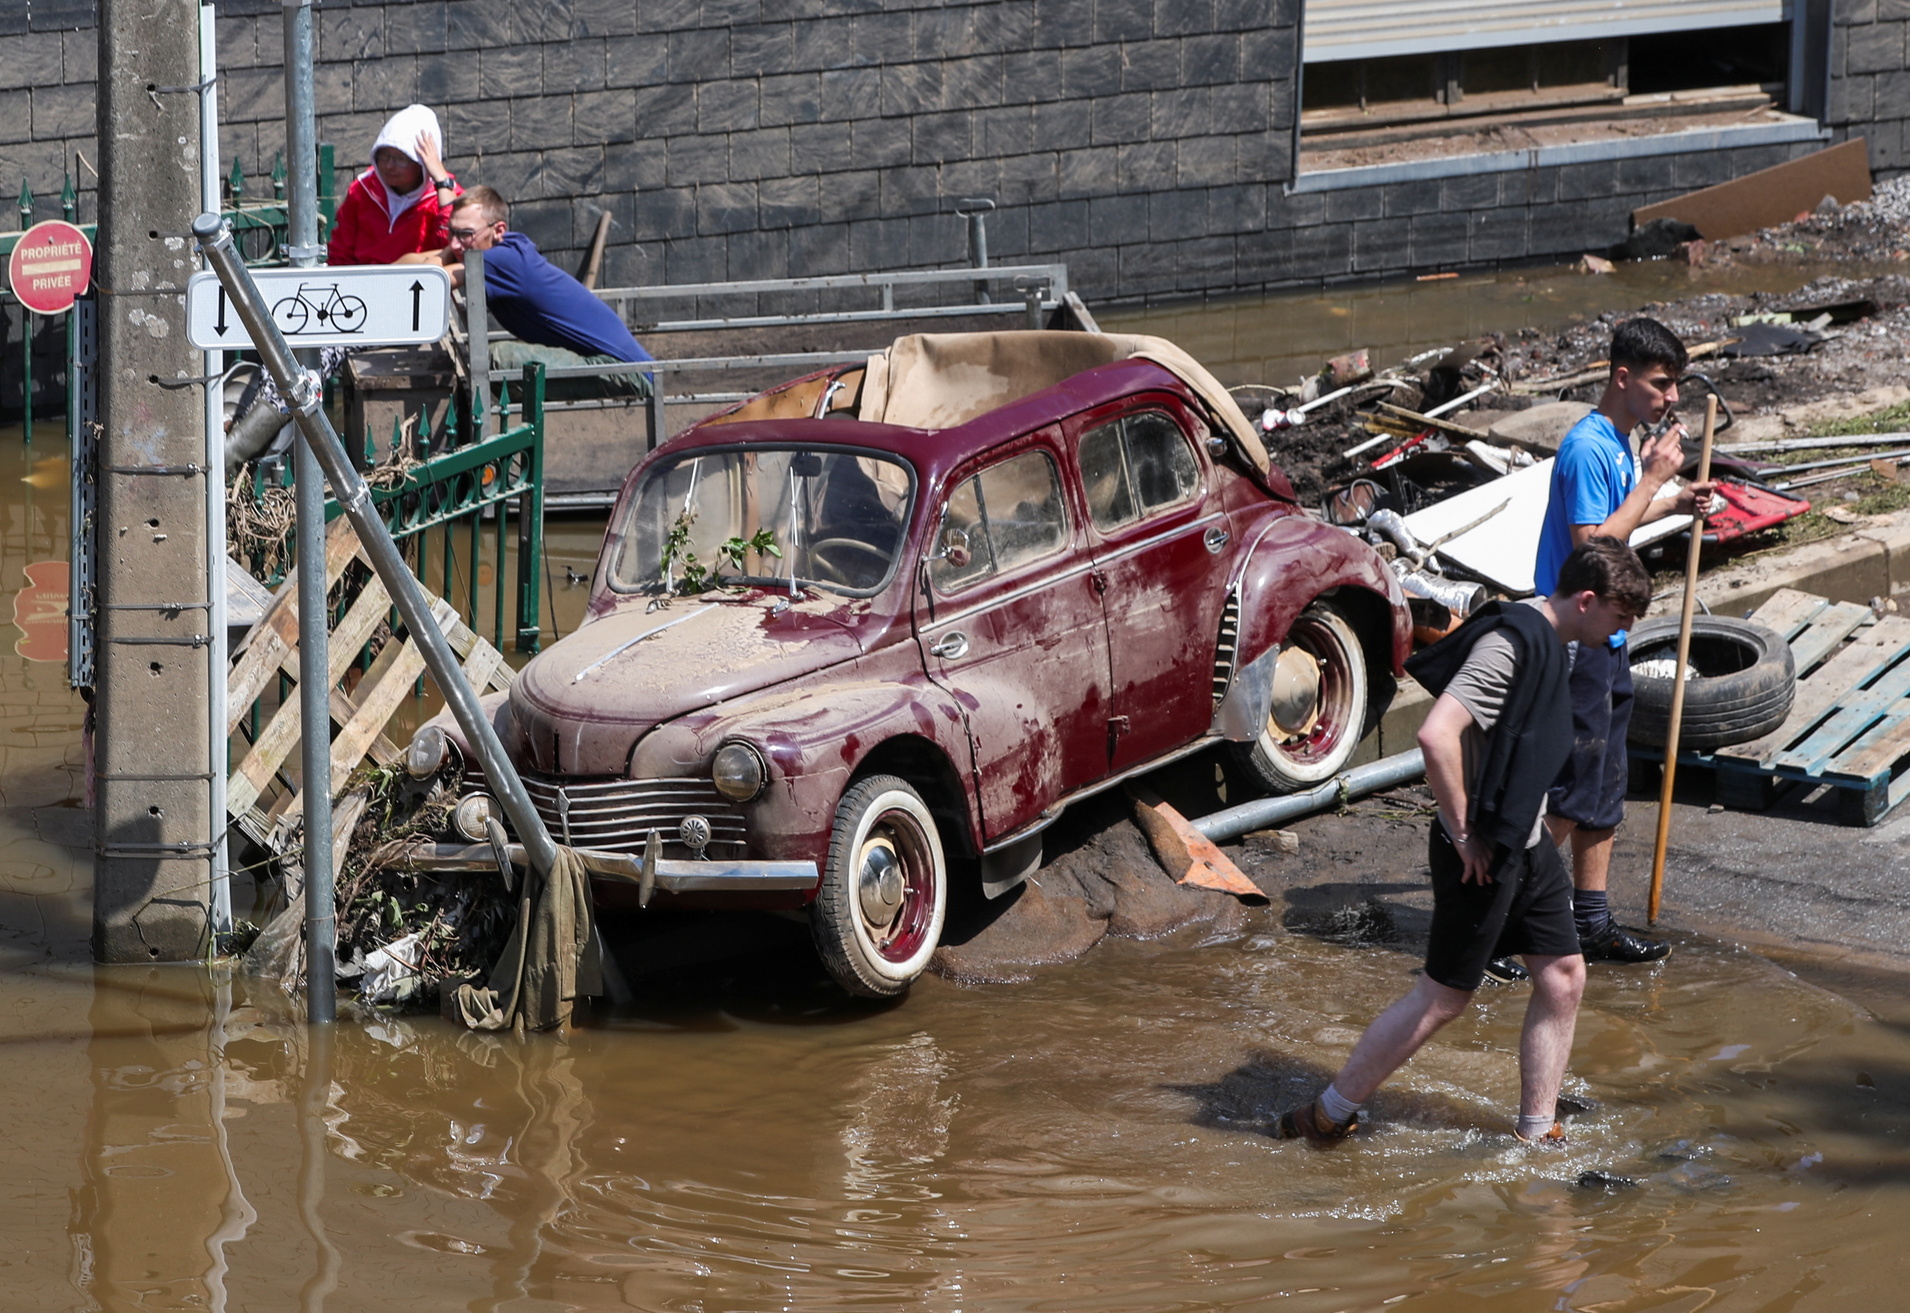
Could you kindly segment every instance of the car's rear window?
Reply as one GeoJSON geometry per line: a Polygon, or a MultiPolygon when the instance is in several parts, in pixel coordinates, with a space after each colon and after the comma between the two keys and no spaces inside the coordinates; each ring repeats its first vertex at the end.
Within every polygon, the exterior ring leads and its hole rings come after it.
{"type": "Polygon", "coordinates": [[[1103,533],[1132,522],[1155,511],[1184,502],[1199,491],[1199,468],[1186,436],[1172,417],[1161,411],[1141,411],[1089,429],[1080,438],[1079,456],[1091,519],[1103,533]]]}

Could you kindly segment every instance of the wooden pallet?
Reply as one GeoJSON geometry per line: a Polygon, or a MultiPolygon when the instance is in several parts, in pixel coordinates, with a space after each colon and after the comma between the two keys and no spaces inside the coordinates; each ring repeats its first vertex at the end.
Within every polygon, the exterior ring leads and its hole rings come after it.
{"type": "MultiPolygon", "coordinates": [[[[392,603],[382,583],[372,575],[331,630],[328,655],[331,716],[338,727],[332,739],[331,783],[338,790],[365,758],[382,765],[397,761],[400,750],[382,732],[425,669],[422,651],[411,639],[386,643],[363,676],[349,692],[340,684],[369,637],[391,613],[392,603]]],[[[298,697],[286,697],[245,750],[227,785],[227,810],[238,826],[257,842],[277,850],[303,810],[299,793],[280,772],[300,740],[301,717],[298,697]]],[[[287,581],[246,640],[229,676],[228,735],[233,735],[271,680],[281,672],[295,682],[300,678],[296,577],[287,581]]],[[[500,652],[459,620],[449,603],[425,594],[449,647],[462,661],[466,677],[479,692],[508,689],[513,673],[500,652]]],[[[336,585],[351,561],[364,553],[348,521],[341,517],[328,528],[326,569],[327,587],[336,585]]]]}
{"type": "MultiPolygon", "coordinates": [[[[1835,788],[1840,814],[1849,823],[1874,825],[1910,791],[1910,618],[1886,616],[1879,620],[1867,606],[1841,602],[1782,588],[1750,617],[1784,636],[1791,648],[1798,676],[1794,705],[1783,725],[1760,739],[1710,752],[1680,751],[1679,771],[1689,766],[1714,771],[1719,804],[1758,811],[1769,806],[1786,783],[1835,788]]],[[[1662,749],[1632,745],[1630,754],[1637,761],[1662,762],[1662,749]]]]}

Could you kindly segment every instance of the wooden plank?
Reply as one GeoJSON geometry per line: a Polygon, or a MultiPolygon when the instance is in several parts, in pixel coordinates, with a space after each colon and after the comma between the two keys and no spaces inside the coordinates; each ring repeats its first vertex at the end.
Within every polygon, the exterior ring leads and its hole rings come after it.
{"type": "MultiPolygon", "coordinates": [[[[237,817],[257,801],[300,739],[300,702],[295,696],[279,706],[228,782],[228,813],[237,817]]],[[[333,690],[331,698],[332,716],[339,717],[342,696],[335,687],[389,607],[389,598],[381,582],[373,578],[340,623],[328,650],[328,673],[333,690]]],[[[347,701],[345,720],[355,713],[355,707],[347,701]]]]}
{"type": "Polygon", "coordinates": [[[1775,757],[1774,764],[1818,775],[1826,762],[1891,713],[1891,709],[1910,691],[1910,662],[1903,662],[1887,671],[1869,687],[1847,693],[1829,717],[1799,743],[1775,757]]]}
{"type": "MultiPolygon", "coordinates": [[[[270,679],[283,668],[296,679],[298,625],[296,576],[283,585],[266,614],[247,637],[245,649],[228,678],[228,735],[236,731],[239,722],[262,693],[270,679]]],[[[342,517],[329,527],[326,542],[326,579],[328,588],[336,583],[361,547],[347,520],[342,517]]]]}
{"type": "Polygon", "coordinates": [[[1784,723],[1776,730],[1755,741],[1716,749],[1717,758],[1763,764],[1808,730],[1850,690],[1869,681],[1910,652],[1910,619],[1889,615],[1835,655],[1808,678],[1798,683],[1792,709],[1784,723]]]}
{"type": "Polygon", "coordinates": [[[1868,606],[1851,603],[1837,603],[1819,612],[1806,629],[1791,640],[1790,645],[1797,674],[1804,675],[1815,667],[1858,629],[1875,621],[1876,617],[1868,606]]]}
{"type": "Polygon", "coordinates": [[[1791,221],[1800,213],[1813,210],[1827,194],[1843,204],[1870,199],[1872,193],[1868,147],[1861,137],[1815,153],[1632,211],[1635,228],[1659,217],[1674,218],[1695,226],[1707,241],[1722,240],[1791,221]]]}
{"type": "Polygon", "coordinates": [[[1868,782],[1893,767],[1897,760],[1910,753],[1910,707],[1899,707],[1895,722],[1862,738],[1829,764],[1823,773],[1827,778],[1834,774],[1868,782]]]}
{"type": "Polygon", "coordinates": [[[1773,630],[1789,641],[1819,612],[1829,606],[1828,599],[1791,588],[1780,588],[1763,604],[1754,611],[1749,618],[1773,630]]]}
{"type": "MultiPolygon", "coordinates": [[[[380,671],[375,663],[374,669],[361,684],[358,694],[358,712],[332,743],[332,769],[334,781],[341,782],[362,761],[376,736],[380,733],[425,667],[423,650],[414,638],[407,638],[394,661],[380,671]]],[[[449,603],[439,598],[432,607],[433,615],[442,631],[456,615],[449,603]]]]}

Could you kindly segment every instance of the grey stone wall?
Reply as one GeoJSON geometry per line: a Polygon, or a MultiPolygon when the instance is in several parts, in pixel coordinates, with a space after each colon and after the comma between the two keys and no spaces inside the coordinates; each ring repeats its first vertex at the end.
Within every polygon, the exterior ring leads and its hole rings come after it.
{"type": "Polygon", "coordinates": [[[1910,0],[1834,0],[1826,122],[1842,137],[1865,136],[1872,165],[1879,174],[1896,173],[1910,167],[1910,59],[1906,47],[1910,24],[1910,0]]]}
{"type": "MultiPolygon", "coordinates": [[[[359,4],[319,0],[319,135],[336,146],[341,192],[389,112],[415,100],[436,106],[446,126],[450,165],[465,183],[487,182],[514,200],[513,221],[560,261],[575,260],[604,210],[613,216],[605,284],[699,281],[963,263],[966,237],[956,198],[993,196],[988,239],[996,261],[1063,258],[1091,302],[1117,303],[1565,257],[1621,238],[1630,208],[1804,153],[1802,143],[1289,195],[1299,0],[404,0],[359,4]]],[[[92,155],[93,0],[15,0],[0,6],[0,194],[28,179],[49,218],[75,148],[92,155]]],[[[1910,93],[1905,44],[1910,0],[1835,0],[1830,123],[1838,134],[1867,134],[1879,170],[1902,168],[1910,93]]],[[[220,6],[222,141],[260,193],[282,137],[281,0],[230,0],[220,6]]],[[[80,218],[92,218],[87,176],[80,218]]]]}

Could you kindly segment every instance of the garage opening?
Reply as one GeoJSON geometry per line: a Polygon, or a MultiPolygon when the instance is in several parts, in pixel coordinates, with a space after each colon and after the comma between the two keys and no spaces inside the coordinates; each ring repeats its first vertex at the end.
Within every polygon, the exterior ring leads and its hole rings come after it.
{"type": "Polygon", "coordinates": [[[1788,121],[1791,30],[1778,5],[1753,1],[1725,14],[1707,0],[1673,0],[1600,9],[1595,23],[1589,6],[1542,0],[1517,7],[1429,5],[1410,0],[1382,8],[1365,0],[1317,0],[1307,6],[1299,152],[1300,173],[1651,135],[1701,128],[1788,121]],[[1607,31],[1614,11],[1629,14],[1632,31],[1607,31]],[[1712,26],[1653,30],[1701,19],[1712,26]]]}

